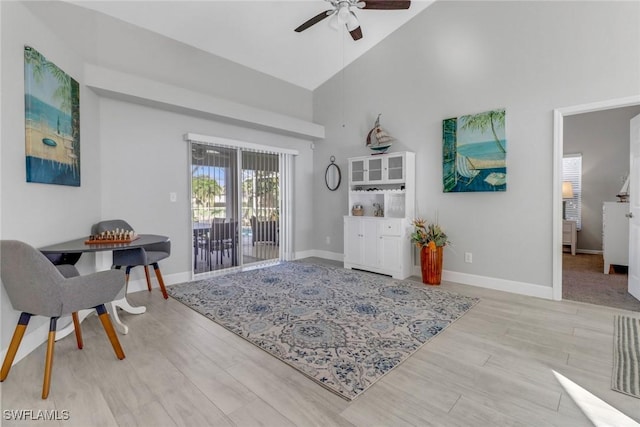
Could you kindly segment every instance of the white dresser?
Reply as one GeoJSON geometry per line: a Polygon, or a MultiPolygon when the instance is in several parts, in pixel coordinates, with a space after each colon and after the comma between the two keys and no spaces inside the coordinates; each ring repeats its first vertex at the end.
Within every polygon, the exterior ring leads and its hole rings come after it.
{"type": "Polygon", "coordinates": [[[618,265],[627,266],[629,255],[629,220],[626,216],[629,212],[629,204],[616,202],[603,202],[603,246],[604,268],[604,274],[608,274],[611,265],[618,265]]]}

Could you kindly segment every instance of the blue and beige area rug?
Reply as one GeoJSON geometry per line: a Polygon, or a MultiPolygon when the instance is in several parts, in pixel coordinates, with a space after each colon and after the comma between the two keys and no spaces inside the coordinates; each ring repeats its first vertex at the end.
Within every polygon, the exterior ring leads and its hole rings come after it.
{"type": "Polygon", "coordinates": [[[323,386],[348,400],[352,400],[470,309],[479,299],[434,289],[417,282],[395,280],[385,276],[339,268],[301,262],[289,262],[270,267],[175,285],[168,288],[169,295],[302,372],[323,386]]]}
{"type": "Polygon", "coordinates": [[[612,379],[612,389],[619,392],[638,398],[640,398],[640,318],[636,318],[617,315],[614,319],[614,365],[612,379]]]}

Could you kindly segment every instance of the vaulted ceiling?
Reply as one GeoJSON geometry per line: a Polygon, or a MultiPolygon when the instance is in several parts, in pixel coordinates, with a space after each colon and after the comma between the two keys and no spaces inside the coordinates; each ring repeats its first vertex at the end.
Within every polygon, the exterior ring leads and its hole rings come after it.
{"type": "Polygon", "coordinates": [[[345,28],[333,30],[325,20],[300,33],[292,31],[308,19],[330,8],[330,4],[323,0],[255,1],[236,0],[232,1],[69,1],[75,4],[157,33],[304,88],[313,90],[430,5],[432,1],[414,0],[408,10],[360,10],[356,12],[365,37],[354,42],[345,28]]]}

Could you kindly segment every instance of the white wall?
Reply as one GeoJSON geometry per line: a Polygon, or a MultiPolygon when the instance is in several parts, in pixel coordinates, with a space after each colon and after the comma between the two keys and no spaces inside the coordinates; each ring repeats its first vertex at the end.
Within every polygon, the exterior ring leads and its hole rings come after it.
{"type": "Polygon", "coordinates": [[[207,53],[174,40],[128,24],[111,17],[62,1],[29,2],[24,5],[42,20],[41,24],[55,29],[56,35],[75,51],[81,54],[85,62],[102,67],[136,75],[221,98],[307,120],[312,116],[312,93],[305,89],[248,68],[231,61],[207,53]]]}
{"type": "Polygon", "coordinates": [[[629,145],[630,141],[629,120],[640,113],[640,106],[635,106],[568,116],[564,118],[564,154],[581,153],[583,173],[582,184],[582,229],[578,234],[578,249],[594,251],[602,251],[602,204],[606,201],[618,201],[616,197],[623,184],[622,177],[629,173],[629,145]]]}
{"type": "MultiPolygon", "coordinates": [[[[1,104],[2,120],[0,157],[0,238],[23,240],[37,247],[87,235],[92,224],[104,218],[125,218],[141,232],[170,235],[173,245],[172,256],[161,265],[165,276],[184,277],[191,271],[190,254],[187,149],[182,137],[185,132],[193,132],[300,150],[295,162],[296,181],[294,187],[296,197],[294,227],[296,251],[307,251],[313,247],[313,214],[310,189],[313,168],[311,143],[296,138],[209,120],[186,115],[100,97],[86,87],[83,73],[87,63],[113,66],[144,79],[164,79],[161,83],[172,85],[163,96],[166,100],[180,90],[175,84],[210,95],[213,103],[220,95],[233,102],[253,107],[251,114],[276,112],[286,116],[308,119],[311,109],[311,92],[218,58],[203,58],[201,52],[160,36],[138,30],[101,16],[87,15],[82,9],[60,2],[1,2],[1,104]],[[81,89],[81,187],[72,187],[26,183],[24,115],[24,70],[23,49],[25,44],[32,46],[77,80],[81,89]],[[178,203],[169,203],[169,192],[178,192],[178,203]]],[[[3,288],[0,295],[0,348],[6,350],[19,314],[13,310],[3,288]]],[[[35,318],[30,325],[18,355],[17,361],[46,338],[47,325],[43,318],[35,318]]],[[[78,265],[81,272],[95,271],[96,257],[84,255],[78,265]]],[[[134,269],[133,280],[141,278],[141,272],[134,269]]]]}
{"type": "MultiPolygon", "coordinates": [[[[83,61],[21,4],[16,2],[2,2],[1,42],[2,80],[0,84],[2,109],[1,149],[1,180],[0,207],[2,211],[0,233],[1,239],[17,239],[25,241],[37,247],[81,236],[100,215],[100,167],[97,118],[98,102],[97,96],[83,87],[83,61]],[[30,45],[78,81],[80,85],[81,119],[81,187],[75,187],[26,183],[25,154],[24,81],[24,45],[30,45]]],[[[19,314],[12,309],[5,292],[2,287],[0,342],[3,349],[8,345],[19,314]]],[[[32,333],[45,323],[45,319],[33,318],[27,333],[32,333]]],[[[81,270],[91,269],[92,256],[83,259],[79,266],[81,270]]]]}
{"type": "Polygon", "coordinates": [[[378,112],[382,114],[382,126],[400,140],[391,149],[416,151],[417,171],[417,215],[434,219],[437,214],[453,243],[445,252],[444,269],[451,273],[448,277],[479,283],[502,282],[502,288],[514,290],[531,285],[542,292],[531,293],[550,296],[552,277],[552,236],[553,108],[568,106],[640,94],[640,2],[469,2],[437,2],[314,92],[314,122],[325,125],[326,139],[316,150],[314,188],[316,195],[316,242],[324,242],[327,235],[333,236],[331,245],[323,245],[323,249],[335,253],[343,252],[341,215],[347,214],[346,184],[333,194],[324,188],[322,174],[332,153],[346,172],[346,157],[365,154],[364,139],[378,112]],[[506,107],[508,187],[505,193],[442,193],[441,123],[443,119],[506,107]],[[464,252],[473,252],[473,264],[464,263],[464,252]]]}
{"type": "MultiPolygon", "coordinates": [[[[102,170],[102,218],[124,218],[140,233],[162,234],[170,236],[172,243],[172,256],[162,263],[163,274],[181,273],[191,271],[192,236],[191,232],[189,151],[182,135],[189,132],[251,142],[259,144],[298,150],[300,154],[295,158],[294,248],[297,252],[312,249],[312,194],[307,190],[312,184],[313,152],[308,141],[211,121],[111,99],[101,97],[99,114],[102,170]],[[177,203],[172,203],[169,199],[169,192],[177,192],[177,203]]],[[[131,272],[131,279],[144,278],[143,270],[131,272]]]]}

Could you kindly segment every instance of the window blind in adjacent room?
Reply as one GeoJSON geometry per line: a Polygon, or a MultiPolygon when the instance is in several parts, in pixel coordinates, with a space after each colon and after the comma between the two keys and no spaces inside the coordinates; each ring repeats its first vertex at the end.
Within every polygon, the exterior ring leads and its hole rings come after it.
{"type": "Polygon", "coordinates": [[[581,185],[582,183],[582,154],[567,154],[563,156],[563,180],[564,182],[568,181],[572,183],[573,191],[573,198],[567,199],[562,199],[565,204],[565,215],[566,219],[576,221],[577,225],[577,230],[581,230],[581,213],[582,191],[581,185]]]}

